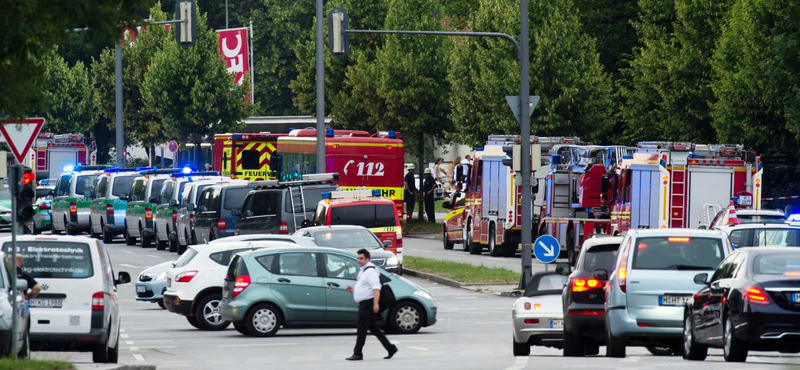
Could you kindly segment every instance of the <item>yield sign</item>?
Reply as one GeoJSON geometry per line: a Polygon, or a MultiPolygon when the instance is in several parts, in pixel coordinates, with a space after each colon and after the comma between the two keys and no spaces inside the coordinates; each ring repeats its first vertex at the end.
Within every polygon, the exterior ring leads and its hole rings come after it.
{"type": "Polygon", "coordinates": [[[8,145],[17,159],[18,163],[22,163],[27,153],[30,149],[34,141],[37,137],[45,121],[45,118],[30,118],[25,119],[21,122],[2,121],[0,125],[0,130],[8,145]]]}

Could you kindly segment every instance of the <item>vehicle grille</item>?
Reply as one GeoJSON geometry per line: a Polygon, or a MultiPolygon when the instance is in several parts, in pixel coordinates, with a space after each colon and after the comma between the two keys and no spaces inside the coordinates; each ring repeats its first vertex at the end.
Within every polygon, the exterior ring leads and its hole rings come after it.
{"type": "Polygon", "coordinates": [[[385,259],[371,259],[371,262],[377,266],[384,266],[386,261],[385,259]]]}
{"type": "Polygon", "coordinates": [[[153,291],[149,290],[145,290],[147,291],[141,293],[137,293],[137,297],[144,298],[149,298],[154,296],[154,295],[153,291]]]}
{"type": "Polygon", "coordinates": [[[151,281],[153,278],[153,276],[143,274],[139,276],[139,281],[145,282],[147,281],[151,281]]]}

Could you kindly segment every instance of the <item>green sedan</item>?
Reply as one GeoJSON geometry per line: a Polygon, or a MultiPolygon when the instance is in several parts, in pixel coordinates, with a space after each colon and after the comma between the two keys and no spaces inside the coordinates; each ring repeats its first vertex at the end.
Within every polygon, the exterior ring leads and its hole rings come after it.
{"type": "MultiPolygon", "coordinates": [[[[242,252],[231,259],[223,286],[223,299],[220,309],[221,319],[233,322],[236,329],[242,334],[257,336],[273,336],[280,327],[353,327],[357,326],[358,306],[351,294],[344,289],[349,285],[355,286],[359,269],[356,257],[338,249],[318,247],[277,246],[250,252],[242,252]]],[[[383,283],[391,288],[396,300],[394,305],[382,313],[389,328],[396,333],[411,334],[436,323],[437,307],[430,294],[424,289],[405,278],[391,274],[379,267],[383,283]]]]}

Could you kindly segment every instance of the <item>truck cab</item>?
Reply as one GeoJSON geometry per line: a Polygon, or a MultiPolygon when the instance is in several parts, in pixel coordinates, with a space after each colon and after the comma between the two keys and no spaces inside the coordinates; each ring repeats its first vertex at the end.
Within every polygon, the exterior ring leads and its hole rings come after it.
{"type": "Polygon", "coordinates": [[[75,167],[67,166],[64,173],[59,175],[56,184],[54,197],[51,204],[52,230],[55,235],[65,232],[70,235],[76,235],[90,230],[90,209],[98,176],[105,175],[103,171],[108,166],[79,166],[75,167]]]}

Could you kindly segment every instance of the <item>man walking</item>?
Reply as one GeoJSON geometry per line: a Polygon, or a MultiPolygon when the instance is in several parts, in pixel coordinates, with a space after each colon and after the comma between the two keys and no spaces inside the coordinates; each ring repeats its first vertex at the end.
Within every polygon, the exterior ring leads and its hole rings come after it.
{"type": "Polygon", "coordinates": [[[414,174],[415,166],[413,163],[408,165],[407,169],[407,173],[404,178],[404,200],[406,204],[406,220],[411,220],[415,206],[417,189],[414,174]]]}
{"type": "Polygon", "coordinates": [[[357,338],[353,355],[345,360],[355,361],[364,359],[362,351],[365,342],[368,329],[375,335],[388,352],[388,356],[383,359],[390,359],[398,350],[397,346],[392,345],[378,326],[376,321],[376,317],[380,310],[379,302],[381,289],[380,277],[376,267],[370,261],[370,253],[365,249],[360,249],[357,253],[360,269],[355,287],[347,285],[346,290],[353,293],[354,300],[358,303],[358,313],[357,338]]]}
{"type": "Polygon", "coordinates": [[[424,173],[425,179],[423,184],[424,200],[425,209],[427,217],[430,222],[435,223],[434,204],[434,196],[435,182],[431,174],[431,168],[425,168],[424,173]]]}

